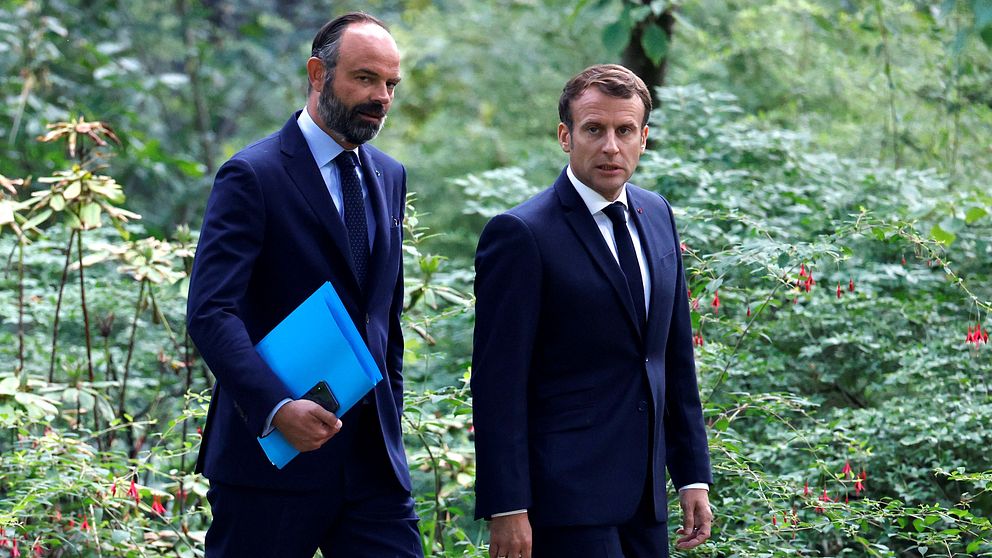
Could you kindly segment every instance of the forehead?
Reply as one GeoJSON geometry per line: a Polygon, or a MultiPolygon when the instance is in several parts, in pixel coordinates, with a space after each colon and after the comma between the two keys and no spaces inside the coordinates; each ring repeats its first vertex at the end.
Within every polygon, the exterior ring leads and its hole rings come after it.
{"type": "Polygon", "coordinates": [[[400,65],[400,55],[395,42],[390,34],[379,25],[367,23],[349,25],[343,34],[339,54],[338,66],[346,70],[365,68],[388,77],[398,76],[400,65]]]}
{"type": "Polygon", "coordinates": [[[590,121],[614,121],[626,123],[632,122],[638,127],[643,120],[645,107],[639,97],[635,95],[629,98],[620,98],[607,95],[593,85],[584,90],[571,104],[572,121],[579,123],[590,121]]]}

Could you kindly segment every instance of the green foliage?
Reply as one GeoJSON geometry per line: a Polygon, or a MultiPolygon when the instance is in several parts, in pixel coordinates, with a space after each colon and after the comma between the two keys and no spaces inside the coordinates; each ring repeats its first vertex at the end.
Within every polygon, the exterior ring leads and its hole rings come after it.
{"type": "MultiPolygon", "coordinates": [[[[714,541],[684,556],[992,556],[992,497],[987,449],[992,443],[992,349],[985,339],[992,296],[991,96],[992,3],[986,0],[815,2],[472,2],[375,3],[369,8],[388,20],[404,54],[404,80],[379,146],[408,164],[416,203],[409,206],[405,226],[407,408],[403,420],[425,551],[428,556],[487,556],[485,523],[472,521],[474,470],[469,372],[473,316],[471,253],[484,221],[547,186],[565,163],[553,140],[556,97],[568,76],[625,48],[634,25],[668,10],[676,20],[672,40],[650,25],[641,36],[644,53],[670,64],[670,87],[657,90],[649,148],[633,181],[664,194],[676,208],[692,300],[698,368],[717,479],[710,493],[717,517],[714,541]]],[[[37,543],[46,555],[114,556],[199,555],[209,519],[204,480],[191,472],[212,379],[184,335],[185,290],[197,232],[172,225],[198,216],[214,166],[242,145],[273,130],[302,102],[304,48],[331,5],[254,0],[238,3],[0,2],[0,88],[8,102],[0,106],[0,252],[6,259],[0,279],[0,557],[16,539],[23,554],[37,543]],[[46,136],[64,148],[33,141],[46,136]]]]}

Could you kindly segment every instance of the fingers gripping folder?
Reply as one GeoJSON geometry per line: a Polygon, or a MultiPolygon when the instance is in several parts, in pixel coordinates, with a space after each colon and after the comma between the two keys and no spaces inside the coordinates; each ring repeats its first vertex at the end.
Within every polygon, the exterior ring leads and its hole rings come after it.
{"type": "MultiPolygon", "coordinates": [[[[327,281],[294,310],[255,346],[257,352],[289,389],[295,399],[299,399],[321,381],[326,383],[339,405],[338,416],[343,415],[381,380],[382,376],[368,349],[332,285],[327,281]]],[[[281,469],[300,453],[282,435],[277,429],[263,438],[258,438],[259,443],[274,466],[281,469]]]]}

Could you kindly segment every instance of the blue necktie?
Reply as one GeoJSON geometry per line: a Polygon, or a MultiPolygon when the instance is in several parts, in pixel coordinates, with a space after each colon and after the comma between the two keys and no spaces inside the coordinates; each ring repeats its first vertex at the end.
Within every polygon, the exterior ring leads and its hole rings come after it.
{"type": "Polygon", "coordinates": [[[646,315],[644,291],[641,272],[632,240],[626,224],[626,212],[622,203],[616,201],[602,210],[612,222],[614,236],[620,267],[625,277],[639,323],[637,327],[642,328],[646,322],[646,315]]]}
{"type": "Polygon", "coordinates": [[[341,181],[345,223],[356,273],[360,286],[364,289],[367,277],[369,253],[368,231],[363,194],[360,181],[357,172],[358,161],[356,155],[350,151],[344,151],[335,158],[335,163],[338,167],[341,181]]]}

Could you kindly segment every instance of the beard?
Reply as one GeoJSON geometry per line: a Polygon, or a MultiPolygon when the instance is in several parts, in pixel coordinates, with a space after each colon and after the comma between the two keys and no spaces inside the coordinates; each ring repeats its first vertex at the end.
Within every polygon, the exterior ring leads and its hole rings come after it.
{"type": "Polygon", "coordinates": [[[373,102],[361,103],[351,107],[346,106],[332,91],[330,80],[328,80],[318,98],[317,111],[319,116],[327,127],[340,134],[350,144],[359,145],[371,140],[378,134],[385,122],[386,110],[381,104],[373,102]],[[361,113],[383,118],[378,123],[370,122],[362,118],[361,113]]]}

